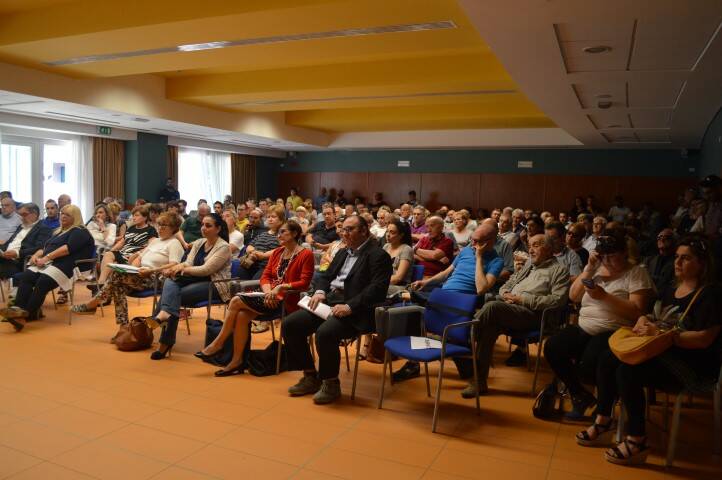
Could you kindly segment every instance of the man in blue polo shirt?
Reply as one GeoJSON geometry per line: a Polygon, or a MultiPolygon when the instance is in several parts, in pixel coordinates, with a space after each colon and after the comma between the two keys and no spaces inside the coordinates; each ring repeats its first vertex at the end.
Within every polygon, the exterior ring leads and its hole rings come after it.
{"type": "MultiPolygon", "coordinates": [[[[484,294],[492,288],[504,267],[504,261],[496,252],[494,248],[497,234],[497,229],[488,224],[483,224],[474,230],[471,236],[469,245],[461,250],[451,265],[434,276],[412,283],[411,288],[418,291],[442,283],[441,289],[477,295],[483,298],[484,294]]],[[[420,371],[418,363],[409,361],[398,371],[393,373],[393,381],[401,381],[419,376],[420,371]]],[[[428,297],[422,291],[414,294],[414,300],[420,300],[428,297]]]]}

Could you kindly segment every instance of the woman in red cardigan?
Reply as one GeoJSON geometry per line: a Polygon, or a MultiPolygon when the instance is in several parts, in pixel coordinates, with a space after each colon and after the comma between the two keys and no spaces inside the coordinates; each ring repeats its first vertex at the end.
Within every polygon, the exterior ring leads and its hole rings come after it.
{"type": "Polygon", "coordinates": [[[229,335],[233,334],[233,357],[225,367],[215,372],[215,376],[221,377],[239,374],[244,372],[243,355],[248,336],[248,324],[259,315],[277,317],[281,315],[281,301],[285,302],[285,310],[289,313],[298,309],[299,294],[286,294],[286,290],[304,291],[308,289],[314,272],[314,257],[311,251],[300,246],[299,243],[303,235],[301,226],[294,221],[286,221],[278,231],[278,239],[281,246],[273,251],[260,280],[261,290],[264,296],[251,296],[240,293],[233,297],[230,303],[222,329],[218,337],[205,348],[194,355],[203,360],[208,360],[221,350],[224,343],[229,335]]]}

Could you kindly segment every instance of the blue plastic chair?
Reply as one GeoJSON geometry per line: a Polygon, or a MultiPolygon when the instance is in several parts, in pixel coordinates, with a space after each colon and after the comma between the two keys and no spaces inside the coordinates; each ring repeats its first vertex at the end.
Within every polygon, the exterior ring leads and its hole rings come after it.
{"type": "Polygon", "coordinates": [[[423,276],[425,268],[424,266],[419,264],[416,264],[412,266],[412,275],[411,282],[419,281],[423,279],[423,276]]]}
{"type": "MultiPolygon", "coordinates": [[[[477,372],[474,327],[480,320],[472,320],[477,304],[477,296],[437,288],[432,291],[426,307],[410,306],[388,309],[389,321],[393,321],[394,316],[418,312],[422,314],[422,335],[431,334],[442,337],[440,348],[411,349],[411,336],[393,337],[384,342],[385,356],[378,408],[382,408],[387,366],[391,373],[391,359],[393,355],[405,359],[424,363],[426,376],[427,393],[430,397],[430,388],[428,370],[428,362],[440,361],[432,423],[432,432],[436,431],[445,358],[451,357],[472,357],[474,369],[474,378],[477,378],[477,372]]],[[[481,412],[477,390],[476,403],[477,412],[481,412]]]]}

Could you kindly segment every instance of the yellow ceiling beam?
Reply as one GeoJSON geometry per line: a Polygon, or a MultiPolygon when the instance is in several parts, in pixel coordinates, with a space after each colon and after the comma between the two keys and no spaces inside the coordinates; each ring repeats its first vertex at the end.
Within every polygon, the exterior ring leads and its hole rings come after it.
{"type": "Polygon", "coordinates": [[[506,95],[472,103],[410,106],[394,108],[365,108],[326,110],[296,111],[286,113],[286,122],[290,125],[332,132],[419,130],[473,128],[550,128],[556,125],[519,93],[513,99],[506,95]]]}

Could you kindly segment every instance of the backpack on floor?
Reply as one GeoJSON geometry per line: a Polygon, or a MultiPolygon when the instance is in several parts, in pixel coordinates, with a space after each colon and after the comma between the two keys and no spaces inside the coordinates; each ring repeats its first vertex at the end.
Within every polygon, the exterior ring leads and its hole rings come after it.
{"type": "Polygon", "coordinates": [[[559,386],[556,380],[555,380],[544,388],[536,397],[532,410],[534,417],[546,420],[558,419],[561,414],[561,395],[559,391],[559,386]]]}

